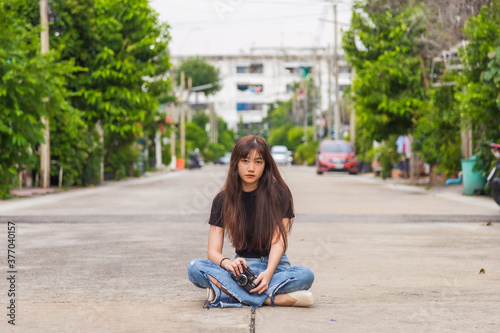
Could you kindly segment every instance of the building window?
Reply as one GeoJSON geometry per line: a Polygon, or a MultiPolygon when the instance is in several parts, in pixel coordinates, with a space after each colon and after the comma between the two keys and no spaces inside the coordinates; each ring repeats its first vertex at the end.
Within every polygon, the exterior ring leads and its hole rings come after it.
{"type": "Polygon", "coordinates": [[[287,70],[289,74],[299,74],[300,72],[299,67],[286,67],[286,71],[287,70]]]}
{"type": "Polygon", "coordinates": [[[242,84],[238,83],[237,86],[238,91],[244,92],[248,92],[252,94],[259,94],[263,92],[263,85],[261,84],[242,84]]]}
{"type": "Polygon", "coordinates": [[[248,65],[237,65],[237,66],[236,70],[237,74],[262,74],[263,72],[263,64],[252,64],[248,65]]]}
{"type": "Polygon", "coordinates": [[[339,91],[343,91],[349,88],[350,88],[351,85],[339,85],[339,91]]]}
{"type": "Polygon", "coordinates": [[[339,67],[339,73],[351,73],[351,67],[346,66],[343,66],[339,67]]]}
{"type": "Polygon", "coordinates": [[[263,109],[263,103],[237,103],[237,111],[262,111],[263,109]]]}
{"type": "Polygon", "coordinates": [[[289,66],[285,67],[286,71],[290,74],[295,75],[299,75],[303,77],[307,77],[311,72],[312,70],[312,66],[308,65],[302,65],[294,66],[296,65],[292,66],[289,66]]]}

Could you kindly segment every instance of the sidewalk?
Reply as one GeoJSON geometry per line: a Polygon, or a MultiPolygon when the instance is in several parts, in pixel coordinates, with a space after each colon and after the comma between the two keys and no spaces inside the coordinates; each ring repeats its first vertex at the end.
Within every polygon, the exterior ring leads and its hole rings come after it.
{"type": "Polygon", "coordinates": [[[52,193],[56,192],[54,188],[49,188],[45,189],[41,188],[23,187],[24,188],[19,188],[11,189],[10,192],[12,196],[23,197],[27,197],[52,193]]]}
{"type": "Polygon", "coordinates": [[[48,194],[60,193],[65,192],[77,190],[90,189],[105,186],[116,183],[130,182],[134,182],[138,180],[142,180],[149,179],[152,177],[156,177],[160,175],[171,173],[171,171],[167,169],[164,170],[151,172],[146,172],[138,178],[133,177],[129,177],[121,180],[107,180],[98,185],[91,185],[86,187],[76,186],[68,188],[64,188],[52,187],[46,189],[37,187],[29,187],[15,188],[10,190],[13,200],[17,197],[22,197],[20,198],[38,196],[48,194]]]}
{"type": "Polygon", "coordinates": [[[495,202],[492,197],[486,196],[468,196],[464,194],[463,183],[437,186],[429,186],[427,183],[423,182],[417,185],[411,184],[410,179],[396,179],[388,178],[384,180],[380,177],[375,177],[373,173],[369,173],[367,174],[360,174],[355,179],[363,182],[370,183],[381,184],[389,188],[400,191],[406,191],[426,194],[455,201],[495,210],[500,214],[500,207],[495,202]]]}

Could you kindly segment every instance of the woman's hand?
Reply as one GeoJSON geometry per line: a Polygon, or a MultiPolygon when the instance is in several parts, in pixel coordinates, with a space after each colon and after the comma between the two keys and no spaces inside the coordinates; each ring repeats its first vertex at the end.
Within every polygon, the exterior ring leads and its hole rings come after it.
{"type": "Polygon", "coordinates": [[[267,290],[273,274],[270,270],[266,270],[259,274],[259,275],[255,281],[257,285],[257,287],[251,290],[250,289],[250,293],[256,292],[260,295],[261,294],[267,290]]]}
{"type": "Polygon", "coordinates": [[[231,261],[232,260],[224,260],[222,263],[223,268],[231,273],[236,276],[244,272],[242,266],[248,267],[245,259],[240,257],[238,257],[231,261]]]}

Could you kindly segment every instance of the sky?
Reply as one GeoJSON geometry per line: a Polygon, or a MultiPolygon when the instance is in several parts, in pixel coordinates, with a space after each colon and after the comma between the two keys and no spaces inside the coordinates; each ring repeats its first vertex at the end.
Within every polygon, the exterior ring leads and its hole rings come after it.
{"type": "Polygon", "coordinates": [[[245,54],[249,53],[251,47],[332,47],[334,41],[333,2],[337,2],[337,19],[339,23],[338,47],[340,48],[340,29],[347,29],[351,15],[351,0],[170,0],[150,0],[150,5],[158,12],[160,21],[169,23],[171,37],[170,48],[171,54],[175,56],[186,55],[224,55],[245,54]]]}

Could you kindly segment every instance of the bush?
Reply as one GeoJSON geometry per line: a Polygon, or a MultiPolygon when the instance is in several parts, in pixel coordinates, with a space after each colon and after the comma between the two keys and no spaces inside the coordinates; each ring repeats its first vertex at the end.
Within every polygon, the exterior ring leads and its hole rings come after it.
{"type": "Polygon", "coordinates": [[[382,145],[375,149],[374,152],[373,159],[380,162],[382,170],[381,171],[381,175],[382,179],[390,178],[392,174],[392,168],[395,163],[397,163],[398,155],[393,148],[388,147],[386,144],[382,144],[382,145]]]}
{"type": "MultiPolygon", "coordinates": [[[[299,126],[301,127],[295,127],[291,128],[288,132],[287,137],[289,144],[287,147],[291,150],[294,151],[305,141],[304,134],[304,127],[299,126]]],[[[312,140],[313,136],[313,130],[312,128],[308,128],[307,137],[308,141],[312,140]]]]}
{"type": "Polygon", "coordinates": [[[303,164],[305,161],[307,165],[311,166],[315,164],[315,162],[317,154],[316,154],[319,147],[319,142],[317,141],[310,141],[306,144],[301,144],[301,145],[297,147],[296,154],[296,159],[297,163],[302,164],[303,164]]]}
{"type": "Polygon", "coordinates": [[[270,146],[281,145],[287,146],[290,150],[288,139],[288,132],[293,128],[293,124],[289,123],[281,127],[272,129],[268,138],[268,142],[270,146]]]}
{"type": "Polygon", "coordinates": [[[206,161],[213,161],[217,158],[219,158],[223,157],[226,151],[226,149],[223,144],[210,142],[202,153],[203,157],[206,161]]]}
{"type": "Polygon", "coordinates": [[[167,166],[170,165],[170,164],[172,160],[171,149],[171,145],[169,144],[170,145],[162,146],[162,163],[167,166]]]}
{"type": "Polygon", "coordinates": [[[100,174],[102,150],[101,149],[97,149],[90,154],[83,167],[81,178],[82,178],[82,186],[96,185],[100,183],[100,174]]]}
{"type": "Polygon", "coordinates": [[[125,143],[120,145],[116,144],[111,146],[108,150],[106,158],[106,164],[105,171],[110,173],[112,178],[117,180],[125,178],[133,175],[134,165],[136,162],[139,155],[139,152],[132,141],[132,143],[125,143]]]}
{"type": "Polygon", "coordinates": [[[133,173],[134,177],[139,178],[141,175],[141,170],[139,168],[135,168],[133,171],[133,173]]]}

